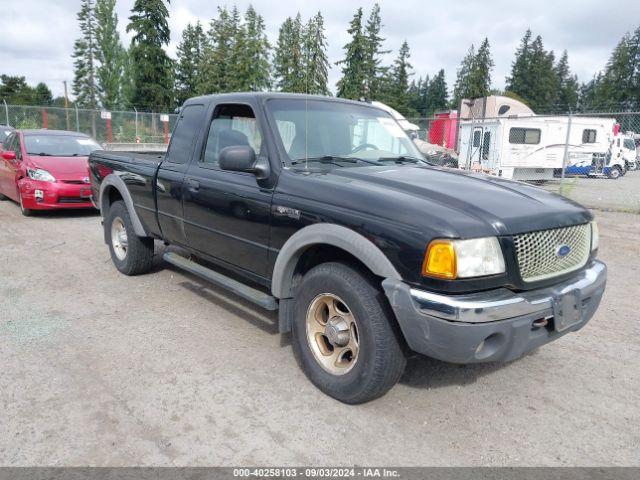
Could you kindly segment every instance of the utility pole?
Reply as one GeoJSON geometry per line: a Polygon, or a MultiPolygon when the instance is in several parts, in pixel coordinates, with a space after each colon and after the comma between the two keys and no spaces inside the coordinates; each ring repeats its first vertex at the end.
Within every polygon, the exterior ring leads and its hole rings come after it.
{"type": "Polygon", "coordinates": [[[70,120],[68,106],[68,99],[67,84],[67,80],[63,81],[64,87],[64,102],[66,121],[66,128],[68,131],[71,130],[70,120]]]}

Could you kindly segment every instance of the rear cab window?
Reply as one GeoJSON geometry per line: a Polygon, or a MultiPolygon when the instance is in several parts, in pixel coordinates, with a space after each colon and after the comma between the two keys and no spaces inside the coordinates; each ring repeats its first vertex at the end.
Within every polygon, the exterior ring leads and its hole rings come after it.
{"type": "Polygon", "coordinates": [[[192,155],[204,117],[204,105],[200,104],[191,104],[183,107],[176,123],[169,148],[166,156],[165,161],[177,164],[183,164],[188,163],[192,155]]]}

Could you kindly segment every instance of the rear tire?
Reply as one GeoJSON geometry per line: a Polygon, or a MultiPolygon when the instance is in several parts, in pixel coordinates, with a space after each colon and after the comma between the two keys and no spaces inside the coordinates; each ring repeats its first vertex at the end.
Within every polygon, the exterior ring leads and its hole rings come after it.
{"type": "Polygon", "coordinates": [[[357,404],[366,402],[382,396],[398,382],[407,363],[402,348],[402,339],[393,314],[381,289],[367,276],[358,270],[345,264],[332,262],[319,265],[308,271],[298,286],[293,301],[292,344],[294,353],[301,368],[312,383],[327,395],[347,404],[357,404]]]}
{"type": "Polygon", "coordinates": [[[116,201],[110,207],[104,222],[105,234],[113,263],[120,272],[126,275],[136,275],[146,273],[152,268],[154,253],[154,242],[152,238],[137,237],[128,210],[123,201],[116,201]]]}

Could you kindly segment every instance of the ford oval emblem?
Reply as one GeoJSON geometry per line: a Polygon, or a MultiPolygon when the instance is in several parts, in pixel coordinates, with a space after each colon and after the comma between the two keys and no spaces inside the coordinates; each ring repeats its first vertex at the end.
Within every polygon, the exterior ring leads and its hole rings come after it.
{"type": "Polygon", "coordinates": [[[561,245],[556,248],[556,256],[559,258],[563,258],[567,256],[570,252],[571,250],[570,246],[566,245],[561,245]]]}

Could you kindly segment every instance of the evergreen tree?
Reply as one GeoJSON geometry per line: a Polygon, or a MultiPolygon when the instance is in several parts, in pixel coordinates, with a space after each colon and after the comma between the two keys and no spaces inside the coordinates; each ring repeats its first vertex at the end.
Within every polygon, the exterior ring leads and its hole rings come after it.
{"type": "Polygon", "coordinates": [[[182,34],[181,41],[177,48],[177,58],[175,76],[176,103],[181,106],[186,100],[196,94],[200,78],[200,68],[202,64],[206,38],[200,21],[197,21],[195,25],[188,23],[182,34]]]}
{"type": "Polygon", "coordinates": [[[470,89],[470,94],[471,98],[479,98],[487,96],[490,94],[491,86],[491,72],[494,66],[490,51],[490,47],[488,38],[485,38],[481,44],[473,60],[472,70],[469,77],[470,89]]]}
{"type": "Polygon", "coordinates": [[[557,98],[559,87],[559,80],[554,65],[554,53],[545,51],[540,35],[531,41],[531,31],[527,30],[516,53],[516,58],[512,66],[511,76],[507,78],[506,90],[520,97],[535,111],[539,113],[544,113],[557,109],[555,102],[557,98]]]}
{"type": "Polygon", "coordinates": [[[426,110],[425,115],[429,116],[433,115],[436,111],[447,109],[449,103],[448,98],[448,90],[446,82],[445,73],[444,69],[441,69],[436,76],[434,76],[429,83],[426,93],[426,98],[425,102],[426,106],[426,110]]]}
{"type": "Polygon", "coordinates": [[[460,102],[464,98],[481,98],[489,95],[491,90],[491,74],[494,64],[491,56],[489,43],[487,38],[485,38],[476,53],[474,45],[471,46],[466,56],[465,56],[457,73],[457,78],[454,90],[454,108],[457,108],[460,102]]]}
{"type": "Polygon", "coordinates": [[[476,54],[474,45],[472,44],[469,50],[463,59],[457,72],[456,82],[454,87],[453,108],[457,108],[463,98],[471,98],[471,90],[469,82],[469,79],[472,73],[476,54]]]}
{"type": "Polygon", "coordinates": [[[373,8],[368,19],[364,32],[366,40],[366,50],[364,63],[365,73],[364,81],[367,97],[371,99],[377,99],[382,95],[381,87],[382,79],[388,74],[388,68],[381,65],[381,56],[390,52],[381,49],[385,39],[380,36],[382,25],[380,11],[380,7],[377,2],[373,8]]]}
{"type": "Polygon", "coordinates": [[[96,31],[94,5],[92,0],[81,0],[80,6],[80,10],[77,15],[81,34],[80,38],[75,41],[72,56],[74,60],[74,79],[72,85],[72,92],[76,99],[76,104],[83,108],[97,108],[99,100],[98,88],[96,78],[96,31]]]}
{"type": "Polygon", "coordinates": [[[33,97],[32,104],[37,105],[49,105],[53,103],[53,95],[51,91],[48,86],[44,83],[40,81],[33,90],[33,97]]]}
{"type": "Polygon", "coordinates": [[[170,33],[168,23],[168,11],[164,0],[135,0],[127,30],[133,34],[130,50],[134,82],[132,101],[133,105],[143,109],[155,110],[167,108],[174,104],[173,93],[173,63],[164,50],[170,39],[170,33]]]}
{"type": "Polygon", "coordinates": [[[228,28],[230,43],[230,55],[227,61],[228,63],[224,80],[224,87],[222,91],[231,92],[249,90],[246,86],[248,80],[243,76],[247,74],[248,67],[245,55],[247,37],[246,26],[242,23],[240,12],[235,4],[231,11],[228,28]]]}
{"type": "Polygon", "coordinates": [[[367,79],[367,60],[370,49],[362,28],[363,11],[360,6],[354,15],[349,27],[348,32],[351,36],[351,40],[344,48],[346,57],[335,64],[342,65],[342,77],[337,83],[338,90],[337,95],[340,97],[352,99],[359,99],[367,96],[366,77],[367,79]]]}
{"type": "Polygon", "coordinates": [[[409,107],[410,96],[409,93],[409,77],[411,74],[412,65],[409,63],[410,53],[408,44],[405,39],[399,50],[398,56],[394,62],[391,72],[391,76],[392,80],[391,85],[390,95],[387,99],[387,103],[403,115],[415,114],[415,112],[410,112],[409,107]]]}
{"type": "Polygon", "coordinates": [[[251,91],[261,91],[268,90],[271,84],[270,79],[270,46],[265,33],[265,25],[263,17],[258,14],[250,4],[245,15],[246,26],[244,32],[246,35],[245,49],[242,60],[242,78],[244,82],[242,90],[251,91]]]}
{"type": "Polygon", "coordinates": [[[555,67],[555,71],[558,81],[558,91],[556,101],[557,109],[563,112],[576,109],[578,103],[579,91],[577,76],[571,74],[569,66],[567,50],[566,49],[555,67]]]}
{"type": "Polygon", "coordinates": [[[632,44],[632,36],[627,33],[622,38],[613,51],[601,79],[597,84],[594,93],[594,99],[598,106],[608,108],[618,108],[626,104],[633,103],[634,97],[634,75],[635,71],[634,58],[634,46],[632,44]]]}
{"type": "Polygon", "coordinates": [[[97,84],[101,106],[107,109],[111,110],[122,106],[121,86],[121,79],[123,74],[125,54],[117,29],[118,20],[115,11],[116,0],[97,0],[95,6],[95,14],[96,26],[95,31],[96,59],[99,63],[96,69],[97,84]]]}
{"type": "Polygon", "coordinates": [[[328,86],[328,76],[329,64],[327,54],[327,42],[324,30],[324,20],[320,11],[315,16],[309,19],[304,30],[304,59],[305,89],[307,93],[312,94],[329,95],[330,93],[328,86]]]}
{"type": "Polygon", "coordinates": [[[203,52],[203,57],[200,68],[201,74],[199,78],[198,93],[203,94],[219,93],[228,91],[227,85],[229,61],[231,55],[231,51],[233,36],[231,17],[226,7],[218,7],[218,17],[211,19],[207,35],[207,40],[203,52]]]}
{"type": "Polygon", "coordinates": [[[134,69],[132,57],[129,50],[123,48],[122,57],[122,61],[123,67],[120,85],[120,98],[123,108],[129,109],[133,108],[134,82],[134,69]]]}
{"type": "Polygon", "coordinates": [[[301,17],[299,13],[293,21],[289,16],[280,27],[278,39],[274,57],[274,75],[276,83],[276,87],[281,91],[295,93],[304,93],[306,90],[306,80],[303,74],[304,64],[304,55],[302,42],[304,37],[301,17]]]}
{"type": "Polygon", "coordinates": [[[511,75],[506,80],[506,86],[505,90],[520,94],[517,92],[526,92],[530,91],[535,80],[530,77],[531,45],[532,32],[528,29],[522,39],[520,45],[516,51],[515,55],[515,59],[512,64],[511,75]]]}

